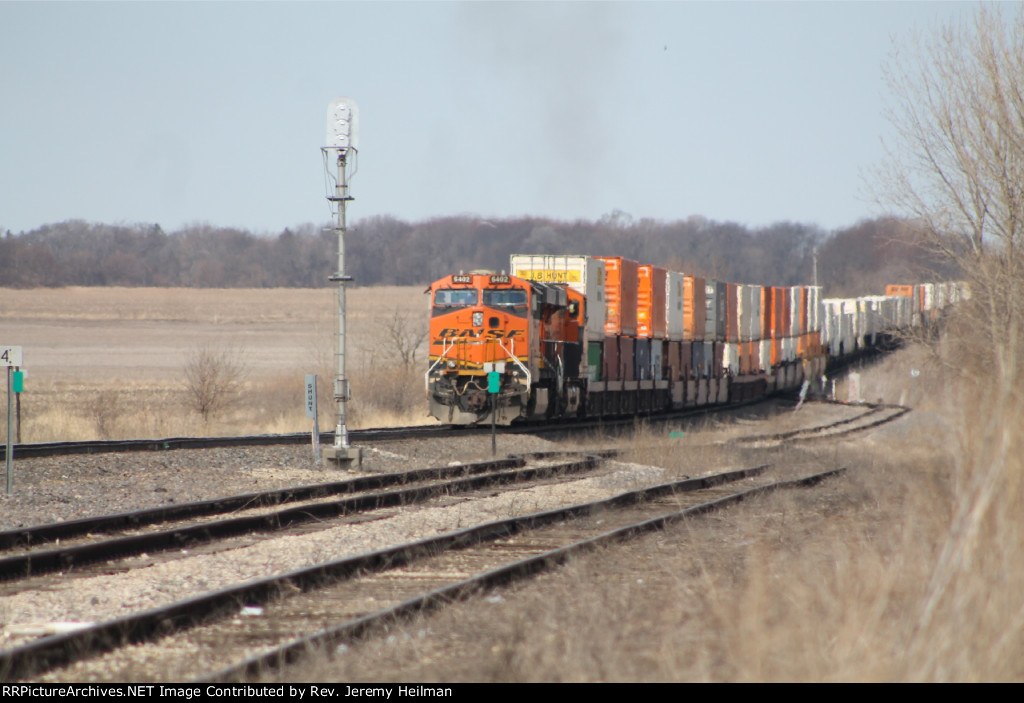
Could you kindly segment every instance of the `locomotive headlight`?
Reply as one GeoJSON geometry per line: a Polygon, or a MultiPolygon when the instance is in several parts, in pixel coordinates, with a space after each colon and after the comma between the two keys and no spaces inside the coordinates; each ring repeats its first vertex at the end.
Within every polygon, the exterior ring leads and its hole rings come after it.
{"type": "Polygon", "coordinates": [[[453,369],[456,367],[456,361],[454,360],[449,360],[447,363],[448,368],[453,369]]]}
{"type": "Polygon", "coordinates": [[[473,312],[472,321],[473,326],[478,327],[483,327],[483,312],[481,311],[473,312]]]}

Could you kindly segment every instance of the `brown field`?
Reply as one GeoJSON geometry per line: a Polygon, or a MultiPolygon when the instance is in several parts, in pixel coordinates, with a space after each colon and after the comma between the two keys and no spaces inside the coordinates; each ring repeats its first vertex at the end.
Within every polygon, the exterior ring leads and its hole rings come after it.
{"type": "MultiPolygon", "coordinates": [[[[302,396],[304,374],[319,373],[321,429],[330,429],[334,425],[333,404],[329,399],[333,376],[337,302],[332,289],[187,289],[70,287],[62,289],[3,290],[4,305],[0,311],[0,344],[23,346],[26,377],[21,403],[21,440],[31,442],[101,438],[309,431],[302,396]],[[241,385],[228,408],[205,422],[190,407],[183,368],[202,346],[226,351],[244,368],[241,385]]],[[[396,352],[392,330],[409,340],[427,329],[426,302],[420,287],[350,288],[347,297],[348,374],[354,392],[348,421],[353,427],[427,422],[421,371],[426,345],[407,370],[396,352]]]]}

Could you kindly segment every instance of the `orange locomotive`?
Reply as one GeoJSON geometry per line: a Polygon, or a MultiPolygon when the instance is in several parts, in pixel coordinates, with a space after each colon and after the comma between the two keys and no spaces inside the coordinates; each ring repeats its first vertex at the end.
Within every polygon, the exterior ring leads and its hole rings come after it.
{"type": "Polygon", "coordinates": [[[582,412],[579,374],[582,351],[580,336],[585,312],[583,295],[562,286],[531,281],[504,274],[473,272],[447,276],[431,285],[430,359],[426,382],[431,414],[443,421],[461,424],[489,421],[493,410],[497,422],[506,424],[516,419],[535,419],[582,412]],[[489,374],[497,373],[497,393],[489,393],[489,374]]]}

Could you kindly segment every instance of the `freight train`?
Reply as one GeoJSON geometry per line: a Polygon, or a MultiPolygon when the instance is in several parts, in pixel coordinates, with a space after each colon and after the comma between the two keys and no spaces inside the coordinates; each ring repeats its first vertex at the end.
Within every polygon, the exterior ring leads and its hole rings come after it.
{"type": "Polygon", "coordinates": [[[967,294],[963,283],[889,285],[885,295],[846,299],[823,299],[818,286],[779,287],[730,283],[672,271],[624,258],[575,255],[512,255],[510,273],[479,271],[449,275],[430,285],[430,355],[425,380],[431,415],[443,422],[459,424],[630,415],[741,401],[819,381],[830,359],[841,359],[883,344],[902,331],[934,324],[944,308],[967,294]]]}

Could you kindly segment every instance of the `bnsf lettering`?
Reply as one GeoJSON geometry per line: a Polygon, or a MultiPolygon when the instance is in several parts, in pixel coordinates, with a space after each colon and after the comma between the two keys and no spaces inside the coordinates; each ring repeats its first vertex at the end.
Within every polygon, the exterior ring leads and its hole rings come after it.
{"type": "Polygon", "coordinates": [[[523,330],[511,330],[507,331],[499,330],[475,330],[471,328],[462,329],[450,328],[446,328],[440,331],[439,337],[444,339],[459,338],[501,338],[508,339],[521,337],[525,334],[523,330]]]}

